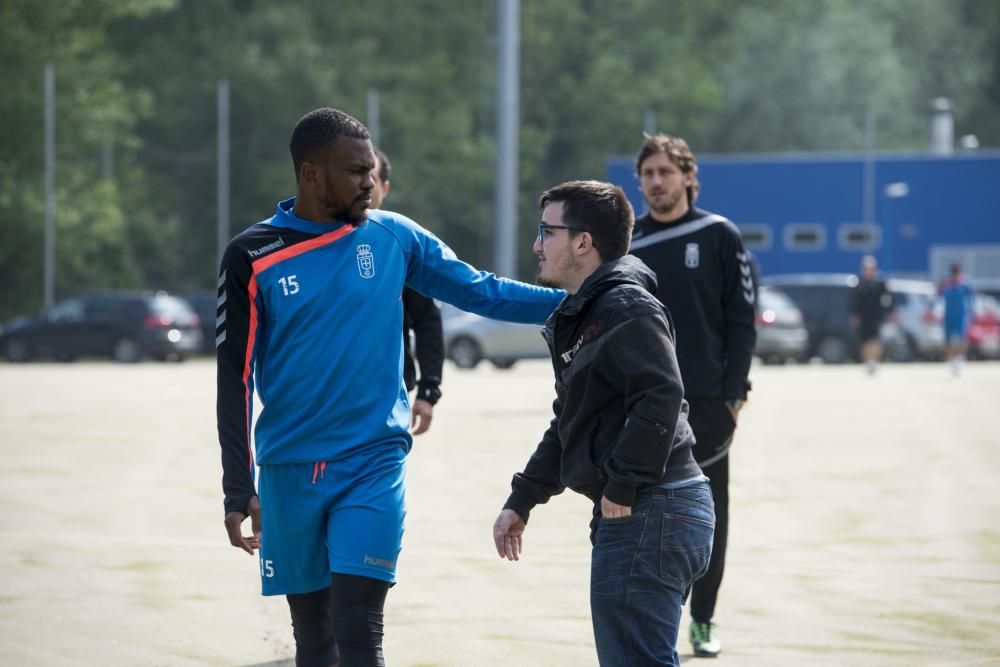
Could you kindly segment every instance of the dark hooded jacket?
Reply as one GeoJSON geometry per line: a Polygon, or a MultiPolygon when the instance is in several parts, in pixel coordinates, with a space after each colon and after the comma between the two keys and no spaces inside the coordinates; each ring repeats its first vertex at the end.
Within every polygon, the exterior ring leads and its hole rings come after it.
{"type": "Polygon", "coordinates": [[[601,495],[618,504],[632,506],[640,487],[687,479],[702,474],[690,451],[695,439],[687,421],[688,410],[675,352],[673,324],[666,309],[653,295],[656,289],[656,275],[637,257],[627,256],[604,264],[586,279],[578,292],[567,297],[548,319],[543,332],[550,349],[556,378],[555,416],[523,472],[513,476],[512,491],[505,505],[526,520],[532,508],[568,487],[599,503],[601,495]]]}

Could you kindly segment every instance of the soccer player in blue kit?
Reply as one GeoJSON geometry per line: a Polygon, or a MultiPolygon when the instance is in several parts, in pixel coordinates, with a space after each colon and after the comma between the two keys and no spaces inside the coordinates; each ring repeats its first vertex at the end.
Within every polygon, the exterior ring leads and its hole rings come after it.
{"type": "Polygon", "coordinates": [[[296,197],[280,202],[274,215],[239,234],[227,247],[220,267],[217,327],[217,419],[222,452],[225,525],[231,544],[259,557],[263,594],[288,597],[298,666],[338,664],[342,667],[382,665],[383,604],[394,580],[403,531],[405,458],[411,446],[409,400],[402,378],[402,290],[408,285],[421,293],[487,317],[527,323],[543,323],[565,292],[516,282],[472,269],[432,234],[401,214],[370,210],[375,157],[367,128],[352,116],[328,107],[307,113],[293,129],[290,146],[297,181],[296,197]],[[263,406],[251,441],[253,394],[255,388],[263,406]],[[252,535],[243,536],[240,524],[250,517],[252,535]],[[260,477],[254,485],[254,451],[260,477]]]}
{"type": "Polygon", "coordinates": [[[967,345],[968,329],[973,312],[974,291],[962,274],[961,266],[957,263],[951,265],[948,278],[940,283],[938,291],[944,302],[944,330],[945,352],[953,375],[958,376],[964,362],[967,345]]]}

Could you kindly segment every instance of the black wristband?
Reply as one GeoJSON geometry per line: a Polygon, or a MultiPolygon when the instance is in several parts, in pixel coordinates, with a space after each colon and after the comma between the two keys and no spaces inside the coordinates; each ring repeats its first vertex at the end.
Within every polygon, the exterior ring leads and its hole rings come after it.
{"type": "Polygon", "coordinates": [[[416,398],[427,401],[432,405],[435,405],[440,399],[442,394],[438,386],[434,385],[418,383],[418,387],[416,393],[416,398]]]}

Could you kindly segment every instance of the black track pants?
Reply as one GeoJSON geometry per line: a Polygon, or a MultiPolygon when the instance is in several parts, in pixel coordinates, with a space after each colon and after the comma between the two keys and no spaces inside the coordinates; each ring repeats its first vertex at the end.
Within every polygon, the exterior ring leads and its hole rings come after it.
{"type": "Polygon", "coordinates": [[[695,582],[692,588],[690,610],[692,619],[699,622],[709,622],[713,617],[725,567],[728,531],[729,488],[729,459],[728,450],[732,443],[735,425],[727,406],[722,400],[691,400],[689,419],[697,441],[693,452],[709,481],[715,505],[716,519],[712,553],[708,570],[704,576],[695,582]]]}
{"type": "Polygon", "coordinates": [[[296,645],[296,667],[384,667],[382,648],[383,626],[383,609],[389,583],[371,578],[334,573],[330,588],[303,594],[287,595],[296,645]]]}

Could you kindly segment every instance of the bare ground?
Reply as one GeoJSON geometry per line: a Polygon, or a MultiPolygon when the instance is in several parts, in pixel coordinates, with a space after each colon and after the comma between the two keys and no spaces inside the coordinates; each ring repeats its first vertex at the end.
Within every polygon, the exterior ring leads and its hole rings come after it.
{"type": "MultiPolygon", "coordinates": [[[[716,619],[725,651],[712,665],[871,665],[930,666],[1000,664],[1000,363],[967,365],[962,378],[951,378],[943,365],[895,365],[868,379],[858,366],[754,368],[755,392],[742,418],[732,456],[731,529],[728,565],[716,619]]],[[[291,665],[292,645],[284,600],[258,596],[257,561],[228,545],[221,522],[220,467],[214,425],[214,367],[207,361],[177,365],[45,364],[0,366],[0,452],[4,461],[0,497],[0,665],[229,665],[255,667],[291,665]]],[[[407,529],[397,584],[387,605],[386,656],[392,667],[541,666],[596,666],[588,611],[589,503],[569,492],[533,512],[521,563],[502,562],[493,551],[490,530],[514,472],[522,467],[549,420],[553,380],[546,362],[527,362],[510,371],[449,369],[432,431],[417,439],[409,461],[407,529]]],[[[682,636],[680,651],[690,665],[689,647],[682,636]]]]}

